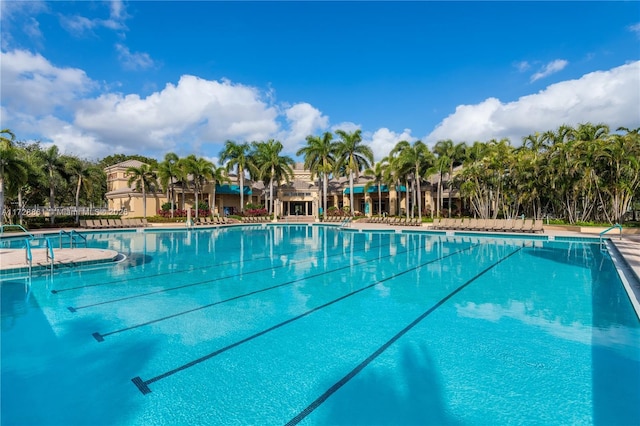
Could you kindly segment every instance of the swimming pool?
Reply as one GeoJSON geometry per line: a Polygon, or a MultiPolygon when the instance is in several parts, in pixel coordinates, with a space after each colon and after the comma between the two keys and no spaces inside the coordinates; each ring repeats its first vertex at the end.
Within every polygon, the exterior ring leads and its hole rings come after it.
{"type": "Polygon", "coordinates": [[[127,255],[127,260],[117,265],[64,270],[32,279],[30,287],[21,279],[2,281],[2,424],[488,424],[639,424],[640,416],[640,324],[609,258],[596,243],[437,236],[418,232],[399,233],[351,232],[323,226],[255,226],[185,231],[89,233],[88,246],[114,249],[127,255]]]}

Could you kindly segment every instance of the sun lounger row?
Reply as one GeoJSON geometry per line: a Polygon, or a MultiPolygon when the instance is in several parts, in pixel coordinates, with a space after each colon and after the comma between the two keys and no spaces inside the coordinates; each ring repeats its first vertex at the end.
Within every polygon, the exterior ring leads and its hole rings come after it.
{"type": "Polygon", "coordinates": [[[267,216],[247,216],[242,219],[243,223],[264,223],[269,222],[271,221],[271,217],[267,216]]]}
{"type": "Polygon", "coordinates": [[[542,220],[533,221],[532,219],[458,219],[451,219],[446,218],[442,219],[435,219],[431,229],[446,230],[484,231],[495,232],[544,232],[542,220]]]}
{"type": "Polygon", "coordinates": [[[149,226],[147,219],[142,219],[139,218],[135,219],[100,219],[88,220],[80,219],[80,227],[90,229],[120,228],[130,228],[145,227],[149,226]]]}
{"type": "Polygon", "coordinates": [[[323,220],[324,222],[328,222],[339,223],[349,219],[349,216],[335,216],[327,215],[329,216],[325,216],[323,220]]]}
{"type": "Polygon", "coordinates": [[[381,217],[373,217],[368,220],[368,223],[375,223],[391,225],[398,226],[420,226],[423,224],[418,217],[411,218],[399,217],[381,217]]]}
{"type": "Polygon", "coordinates": [[[218,225],[231,223],[231,222],[228,218],[219,216],[221,217],[215,216],[217,217],[210,218],[212,217],[201,217],[193,219],[194,223],[194,225],[218,225]]]}

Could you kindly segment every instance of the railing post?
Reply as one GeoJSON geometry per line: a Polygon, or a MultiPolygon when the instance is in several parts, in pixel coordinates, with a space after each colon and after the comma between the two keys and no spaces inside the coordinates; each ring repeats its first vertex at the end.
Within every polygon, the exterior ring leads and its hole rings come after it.
{"type": "Polygon", "coordinates": [[[25,250],[26,262],[28,263],[29,271],[29,276],[31,276],[32,272],[32,255],[30,243],[29,239],[25,239],[25,250]]]}
{"type": "Polygon", "coordinates": [[[51,239],[47,237],[46,239],[45,237],[46,245],[46,251],[47,259],[50,263],[51,269],[53,272],[54,255],[53,246],[50,240],[51,239]]]}

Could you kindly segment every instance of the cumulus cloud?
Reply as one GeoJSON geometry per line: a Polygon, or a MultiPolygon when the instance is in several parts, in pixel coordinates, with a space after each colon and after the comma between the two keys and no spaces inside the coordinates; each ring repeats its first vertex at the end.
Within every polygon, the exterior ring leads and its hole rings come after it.
{"type": "Polygon", "coordinates": [[[329,120],[327,116],[322,115],[320,111],[307,103],[299,103],[288,108],[284,111],[284,115],[288,124],[288,128],[279,135],[279,137],[284,147],[283,151],[290,153],[294,153],[304,144],[306,137],[320,132],[327,128],[329,120]]]}
{"type": "Polygon", "coordinates": [[[397,133],[392,131],[387,128],[380,128],[371,135],[363,138],[366,144],[370,146],[374,154],[374,161],[378,162],[385,156],[387,156],[397,143],[404,140],[407,141],[412,142],[417,139],[411,135],[411,129],[406,129],[401,133],[397,133]]]}
{"type": "Polygon", "coordinates": [[[165,88],[144,98],[134,94],[126,95],[110,93],[83,102],[76,112],[75,126],[89,133],[100,135],[101,140],[120,141],[123,146],[134,146],[139,150],[150,150],[160,152],[171,150],[180,142],[195,143],[220,142],[227,139],[242,140],[259,140],[267,138],[278,130],[275,119],[277,114],[275,108],[264,103],[260,98],[260,94],[256,89],[226,81],[209,81],[193,76],[186,75],[181,77],[177,85],[167,84],[165,88]]]}
{"type": "Polygon", "coordinates": [[[344,122],[331,126],[331,131],[335,133],[336,130],[342,130],[346,132],[353,132],[356,130],[361,129],[361,126],[352,122],[344,122]]]}
{"type": "Polygon", "coordinates": [[[443,120],[426,138],[426,142],[433,143],[442,139],[449,139],[471,143],[475,141],[486,141],[492,139],[508,138],[516,145],[520,143],[522,138],[537,131],[553,130],[563,124],[572,125],[588,122],[609,124],[612,129],[622,126],[632,128],[638,127],[640,114],[640,60],[606,71],[600,71],[589,73],[578,79],[565,81],[551,85],[538,93],[522,97],[513,102],[505,103],[495,98],[489,98],[479,104],[458,106],[455,112],[443,120]]]}
{"type": "Polygon", "coordinates": [[[82,70],[75,68],[60,68],[53,65],[41,55],[22,50],[16,50],[11,52],[0,52],[0,65],[2,96],[2,102],[22,112],[37,115],[41,115],[50,113],[57,109],[70,109],[76,101],[94,88],[95,84],[82,70]]]}
{"type": "Polygon", "coordinates": [[[154,66],[154,62],[151,58],[148,53],[139,53],[141,52],[132,53],[127,47],[122,44],[118,43],[115,47],[118,54],[118,58],[122,64],[125,69],[132,70],[140,70],[149,68],[154,66]]]}
{"type": "Polygon", "coordinates": [[[533,82],[558,72],[565,68],[568,64],[568,61],[561,59],[557,59],[547,64],[538,72],[532,75],[530,81],[533,82]]]}

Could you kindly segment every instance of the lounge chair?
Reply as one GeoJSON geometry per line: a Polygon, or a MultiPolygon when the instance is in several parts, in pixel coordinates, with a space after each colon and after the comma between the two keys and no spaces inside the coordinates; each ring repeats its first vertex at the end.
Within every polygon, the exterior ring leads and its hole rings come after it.
{"type": "Polygon", "coordinates": [[[471,219],[465,219],[463,228],[461,229],[467,230],[471,230],[471,231],[475,230],[478,223],[478,219],[474,218],[469,218],[471,219]]]}
{"type": "Polygon", "coordinates": [[[79,222],[79,226],[82,228],[87,228],[89,227],[87,223],[87,220],[83,219],[80,219],[79,222]]]}
{"type": "Polygon", "coordinates": [[[522,232],[524,223],[525,222],[521,219],[514,219],[513,222],[512,227],[510,231],[513,232],[522,232]]]}
{"type": "Polygon", "coordinates": [[[522,232],[533,232],[533,227],[534,223],[532,219],[525,219],[523,222],[522,232]]]}
{"type": "Polygon", "coordinates": [[[499,230],[502,226],[499,219],[490,219],[485,226],[485,230],[488,231],[493,232],[499,230]]]}
{"type": "Polygon", "coordinates": [[[537,233],[538,232],[544,233],[543,224],[543,220],[539,219],[537,221],[536,219],[532,227],[531,232],[537,233]]]}

